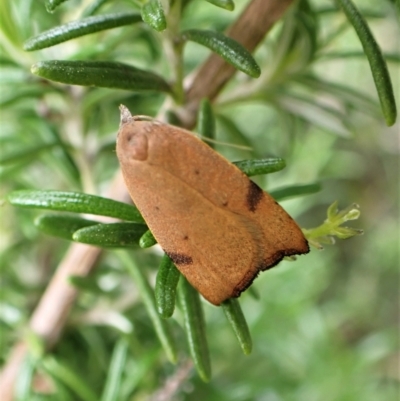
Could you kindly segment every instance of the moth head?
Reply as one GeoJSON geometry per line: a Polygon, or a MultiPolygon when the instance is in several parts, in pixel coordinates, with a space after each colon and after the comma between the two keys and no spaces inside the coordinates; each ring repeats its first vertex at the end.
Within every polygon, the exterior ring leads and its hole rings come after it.
{"type": "Polygon", "coordinates": [[[120,108],[121,115],[120,116],[120,125],[117,137],[117,154],[120,161],[145,161],[148,157],[148,144],[147,131],[145,126],[147,123],[131,115],[130,111],[125,106],[121,105],[120,108]]]}

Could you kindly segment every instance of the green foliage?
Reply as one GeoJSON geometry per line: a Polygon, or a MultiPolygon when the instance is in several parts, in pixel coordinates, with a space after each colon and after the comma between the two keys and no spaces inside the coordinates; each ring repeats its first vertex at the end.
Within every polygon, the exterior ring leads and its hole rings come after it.
{"type": "Polygon", "coordinates": [[[260,68],[252,56],[244,47],[234,40],[218,32],[192,29],[181,32],[182,40],[187,41],[192,41],[200,44],[210,49],[221,56],[226,61],[239,70],[254,78],[258,78],[260,76],[261,72],[260,68]]]}
{"type": "Polygon", "coordinates": [[[233,1],[111,2],[48,1],[43,4],[19,0],[0,3],[2,18],[0,45],[2,122],[0,168],[3,201],[0,210],[3,227],[1,253],[2,286],[0,315],[1,365],[6,365],[15,343],[22,337],[29,350],[18,376],[16,391],[17,400],[147,400],[166,390],[168,379],[178,384],[170,399],[224,401],[238,399],[327,400],[394,400],[398,391],[393,364],[398,347],[396,323],[398,287],[398,234],[396,133],[383,127],[379,102],[388,126],[397,119],[392,86],[398,86],[399,55],[388,39],[396,36],[399,27],[390,15],[399,11],[394,2],[337,1],[338,7],[302,0],[293,5],[252,54],[220,32],[235,20],[248,2],[238,0],[233,12],[233,1]],[[196,73],[210,50],[256,80],[239,74],[233,78],[215,100],[202,100],[198,121],[199,134],[213,139],[213,147],[249,176],[254,176],[302,225],[310,243],[317,247],[360,234],[360,230],[342,225],[356,217],[367,235],[339,242],[262,274],[239,300],[228,300],[218,309],[204,302],[170,262],[155,249],[140,250],[157,244],[136,207],[107,198],[117,196],[109,186],[118,167],[114,150],[120,103],[126,104],[135,114],[175,116],[175,125],[185,118],[184,78],[196,73]],[[67,243],[56,237],[90,243],[107,249],[89,276],[71,275],[65,279],[79,294],[60,340],[47,353],[45,339],[26,331],[30,317],[55,271],[61,271],[67,243]],[[354,204],[341,212],[333,201],[360,203],[363,216],[354,204]],[[80,214],[106,216],[123,221],[111,223],[80,214]],[[190,354],[199,375],[184,369],[190,354]],[[37,209],[64,212],[36,216],[37,209]],[[116,251],[109,247],[130,248],[116,251]],[[328,218],[321,224],[326,209],[328,218]]]}
{"type": "Polygon", "coordinates": [[[311,229],[304,230],[304,233],[309,242],[317,248],[322,249],[321,243],[326,243],[330,244],[334,243],[334,237],[341,239],[347,239],[357,235],[363,234],[363,230],[346,227],[341,227],[345,222],[358,219],[360,216],[359,206],[354,204],[341,211],[339,211],[337,207],[338,203],[336,200],[327,210],[327,219],[318,227],[311,229]]]}
{"type": "Polygon", "coordinates": [[[121,63],[114,62],[90,61],[76,61],[52,60],[39,62],[33,65],[31,69],[32,73],[41,77],[49,79],[53,81],[74,85],[91,86],[107,88],[121,89],[133,91],[151,90],[156,91],[170,91],[168,84],[162,78],[155,74],[138,68],[121,63]]]}
{"type": "Polygon", "coordinates": [[[221,306],[238,339],[244,354],[249,355],[252,349],[252,342],[250,333],[244,315],[242,311],[239,303],[237,299],[231,298],[221,304],[221,306]]]}
{"type": "Polygon", "coordinates": [[[27,208],[35,208],[62,211],[66,212],[81,213],[100,215],[122,219],[138,223],[143,223],[144,221],[136,207],[120,202],[114,200],[86,194],[82,193],[54,191],[26,190],[12,192],[7,196],[10,203],[16,206],[27,208]]]}
{"type": "Polygon", "coordinates": [[[211,378],[211,368],[208,343],[207,340],[205,326],[205,320],[203,308],[201,304],[199,293],[192,287],[185,277],[182,277],[178,289],[179,304],[182,311],[189,350],[199,375],[204,382],[208,382],[211,378]]]}
{"type": "Polygon", "coordinates": [[[98,224],[76,230],[72,236],[72,239],[76,241],[88,244],[107,248],[108,247],[125,247],[132,248],[138,244],[139,240],[147,230],[147,226],[133,223],[113,223],[109,224],[98,224]]]}
{"type": "Polygon", "coordinates": [[[233,0],[205,0],[217,6],[225,9],[233,12],[235,5],[233,1],[233,0]]]}
{"type": "Polygon", "coordinates": [[[137,13],[114,13],[116,14],[111,14],[85,18],[84,20],[75,21],[53,28],[27,40],[24,44],[24,50],[29,51],[38,50],[56,45],[85,35],[135,23],[141,21],[141,16],[137,13]]]}
{"type": "Polygon", "coordinates": [[[205,139],[209,139],[213,140],[216,135],[216,122],[212,107],[208,99],[202,99],[199,109],[197,125],[197,129],[199,134],[205,139]]]}
{"type": "Polygon", "coordinates": [[[156,282],[154,290],[158,313],[164,318],[168,318],[172,316],[175,308],[175,303],[176,289],[178,284],[180,273],[168,255],[164,254],[161,261],[157,274],[156,282]]]}
{"type": "Polygon", "coordinates": [[[162,318],[158,313],[153,291],[144,274],[134,261],[129,256],[126,252],[118,251],[118,256],[121,261],[133,279],[140,290],[144,305],[153,324],[158,337],[170,361],[174,363],[177,361],[177,352],[175,343],[172,336],[168,321],[162,318]]]}
{"type": "Polygon", "coordinates": [[[379,96],[383,113],[387,124],[389,127],[395,123],[397,114],[395,100],[391,81],[386,62],[378,45],[361,13],[358,10],[351,0],[337,0],[345,13],[349,21],[353,26],[359,37],[365,53],[368,58],[379,96]]]}
{"type": "Polygon", "coordinates": [[[161,31],[165,30],[167,26],[165,17],[163,9],[161,4],[159,0],[149,0],[141,7],[141,13],[143,21],[151,27],[157,31],[161,31]]]}

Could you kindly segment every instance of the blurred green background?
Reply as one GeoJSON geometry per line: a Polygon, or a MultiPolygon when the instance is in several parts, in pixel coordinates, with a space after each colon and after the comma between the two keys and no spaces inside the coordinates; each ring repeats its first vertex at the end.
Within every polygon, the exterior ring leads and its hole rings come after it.
{"type": "MultiPolygon", "coordinates": [[[[261,297],[258,301],[245,292],[240,299],[253,339],[253,353],[244,357],[221,309],[204,302],[213,374],[210,383],[203,383],[193,370],[183,370],[188,356],[179,312],[171,320],[182,355],[177,367],[167,362],[134,284],[111,251],[107,251],[89,281],[94,285],[83,288],[62,337],[37,372],[30,400],[83,400],[76,382],[66,383],[44,367],[56,364],[72,372],[97,396],[102,392],[114,346],[124,338],[129,343],[118,400],[299,401],[397,401],[399,394],[399,136],[399,124],[389,128],[384,125],[369,67],[353,29],[331,2],[297,2],[254,53],[264,72],[259,81],[247,81],[239,74],[215,102],[218,141],[249,145],[252,152],[217,144],[216,149],[231,160],[272,156],[284,157],[288,165],[283,171],[256,179],[267,191],[286,186],[321,182],[322,190],[315,194],[283,201],[282,206],[305,228],[317,227],[326,217],[326,208],[337,199],[342,209],[354,202],[360,206],[361,218],[348,224],[364,230],[365,234],[328,246],[261,274],[253,285],[261,297]],[[178,389],[168,398],[155,398],[161,389],[168,395],[166,380],[173,376],[178,389]]],[[[95,88],[69,87],[42,80],[29,74],[31,63],[49,59],[76,59],[117,60],[148,68],[168,78],[169,70],[158,34],[142,24],[98,33],[33,53],[22,51],[23,41],[39,32],[77,18],[90,2],[68,1],[55,14],[47,14],[42,3],[20,0],[0,3],[2,26],[0,33],[1,65],[1,198],[16,189],[54,189],[102,194],[118,168],[114,147],[119,117],[118,104],[125,104],[136,114],[156,115],[164,99],[164,95],[95,88]]],[[[0,361],[5,366],[12,345],[25,335],[29,317],[70,243],[40,233],[32,222],[39,212],[14,208],[3,200],[1,206],[1,249],[0,361]]],[[[362,10],[387,59],[398,103],[400,82],[399,65],[399,9],[389,1],[360,0],[355,3],[362,10]]],[[[238,0],[233,14],[202,1],[189,1],[182,20],[182,27],[223,30],[241,11],[247,2],[238,0]]],[[[155,250],[135,251],[136,261],[153,280],[161,256],[155,250]]],[[[206,58],[210,51],[190,43],[185,50],[185,68],[188,74],[206,58]]],[[[136,6],[128,0],[104,5],[104,12],[131,10],[136,6]]]]}

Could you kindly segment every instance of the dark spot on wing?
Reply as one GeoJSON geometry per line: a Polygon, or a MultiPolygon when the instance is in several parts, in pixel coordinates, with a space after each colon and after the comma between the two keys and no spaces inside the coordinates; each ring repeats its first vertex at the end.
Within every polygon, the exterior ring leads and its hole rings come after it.
{"type": "Polygon", "coordinates": [[[171,252],[166,252],[165,250],[165,252],[175,264],[180,265],[189,265],[193,263],[193,259],[190,256],[183,254],[171,252]]]}
{"type": "Polygon", "coordinates": [[[235,287],[232,292],[232,297],[239,297],[241,293],[247,289],[252,283],[257,276],[259,272],[259,271],[254,272],[250,271],[248,271],[239,283],[235,287]]]}
{"type": "Polygon", "coordinates": [[[252,283],[259,273],[260,271],[264,271],[269,269],[275,266],[286,256],[290,256],[302,254],[305,254],[309,252],[309,247],[307,242],[305,242],[305,250],[293,249],[287,249],[278,251],[274,254],[267,260],[258,265],[256,271],[247,271],[242,279],[235,287],[232,292],[232,297],[239,297],[241,293],[247,289],[252,283]]]}
{"type": "Polygon", "coordinates": [[[249,185],[246,199],[248,208],[250,211],[255,212],[256,208],[258,204],[261,200],[263,196],[263,192],[261,188],[256,184],[253,181],[249,180],[249,185]]]}
{"type": "Polygon", "coordinates": [[[201,174],[200,173],[200,171],[196,169],[195,168],[194,173],[197,175],[201,174]]]}
{"type": "Polygon", "coordinates": [[[186,234],[183,238],[183,240],[188,240],[189,238],[186,234]]]}

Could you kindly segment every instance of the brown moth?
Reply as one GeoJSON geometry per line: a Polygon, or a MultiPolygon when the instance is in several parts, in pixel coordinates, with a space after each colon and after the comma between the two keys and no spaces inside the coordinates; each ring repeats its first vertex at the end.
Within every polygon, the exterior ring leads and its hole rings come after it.
{"type": "Polygon", "coordinates": [[[217,305],[231,297],[238,297],[252,282],[258,273],[274,266],[286,256],[308,253],[309,249],[306,239],[296,223],[271,196],[261,189],[236,167],[188,131],[147,118],[133,117],[125,107],[121,105],[121,122],[117,140],[117,154],[128,190],[134,203],[138,207],[155,238],[189,282],[212,304],[217,305]]]}

